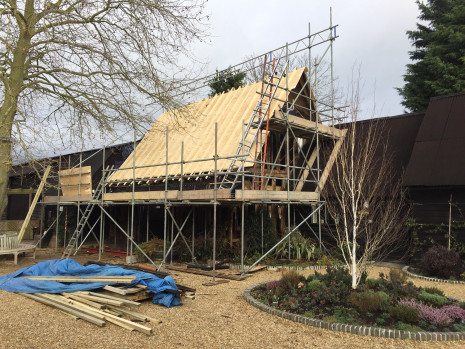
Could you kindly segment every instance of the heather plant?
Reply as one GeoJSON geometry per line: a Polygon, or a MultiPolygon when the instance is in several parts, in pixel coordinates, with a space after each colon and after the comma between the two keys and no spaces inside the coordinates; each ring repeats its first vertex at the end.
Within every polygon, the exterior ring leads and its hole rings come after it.
{"type": "Polygon", "coordinates": [[[439,308],[435,308],[431,306],[421,303],[419,303],[412,299],[401,299],[398,303],[402,306],[410,307],[410,308],[418,310],[420,318],[434,325],[447,326],[452,322],[452,317],[447,313],[448,309],[443,309],[446,307],[439,308]]]}
{"type": "Polygon", "coordinates": [[[432,276],[440,277],[448,279],[452,276],[458,276],[462,270],[462,262],[459,255],[453,250],[448,250],[447,248],[440,246],[432,246],[428,251],[423,254],[420,268],[423,273],[427,275],[432,276]]]}
{"type": "Polygon", "coordinates": [[[424,290],[421,290],[417,297],[418,299],[428,305],[439,307],[443,306],[449,303],[449,300],[444,296],[443,296],[436,294],[429,293],[424,290]]]}
{"type": "Polygon", "coordinates": [[[273,290],[280,286],[281,285],[281,281],[271,281],[266,284],[266,289],[269,290],[273,290]]]}

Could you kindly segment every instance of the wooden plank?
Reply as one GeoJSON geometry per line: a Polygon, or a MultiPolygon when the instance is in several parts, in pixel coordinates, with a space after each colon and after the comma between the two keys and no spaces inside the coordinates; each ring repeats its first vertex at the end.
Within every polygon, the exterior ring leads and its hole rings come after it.
{"type": "Polygon", "coordinates": [[[78,195],[74,195],[54,196],[45,196],[43,200],[45,202],[49,203],[54,202],[52,203],[61,202],[79,202],[77,201],[84,202],[89,201],[93,198],[91,194],[81,194],[80,196],[78,195]]]}
{"type": "Polygon", "coordinates": [[[106,321],[98,319],[93,316],[88,315],[82,311],[78,311],[66,305],[66,306],[60,303],[44,298],[38,296],[34,294],[29,294],[19,293],[28,298],[30,298],[39,302],[58,309],[71,314],[79,318],[92,323],[98,326],[103,327],[106,321]]]}
{"type": "Polygon", "coordinates": [[[142,291],[142,289],[137,287],[128,288],[122,287],[117,287],[108,285],[103,287],[104,290],[118,294],[123,295],[133,294],[142,291]]]}
{"type": "MultiPolygon", "coordinates": [[[[166,269],[171,270],[175,270],[175,271],[188,273],[207,276],[211,277],[212,276],[212,272],[208,271],[204,271],[193,269],[186,269],[186,268],[171,266],[172,265],[168,266],[165,266],[166,269]]],[[[227,279],[231,280],[240,281],[244,280],[246,277],[234,275],[230,275],[216,272],[214,276],[223,279],[227,279]]]]}
{"type": "MultiPolygon", "coordinates": [[[[164,200],[165,196],[165,191],[145,191],[143,192],[134,192],[134,200],[164,200]]],[[[104,193],[103,197],[104,201],[132,201],[132,192],[117,192],[115,193],[104,193]]],[[[170,200],[179,200],[179,191],[175,190],[169,190],[166,197],[170,200]]]]}
{"type": "Polygon", "coordinates": [[[61,282],[76,283],[111,283],[130,284],[135,281],[136,277],[124,276],[111,276],[107,277],[89,276],[22,276],[25,278],[34,280],[49,281],[61,282]]]}
{"type": "MultiPolygon", "coordinates": [[[[244,190],[244,197],[242,197],[242,190],[236,190],[236,200],[247,200],[254,201],[252,200],[286,201],[287,199],[287,191],[273,191],[251,190],[244,190]]],[[[318,199],[318,195],[314,192],[303,192],[289,191],[289,200],[294,201],[315,201],[318,199]]]]}
{"type": "Polygon", "coordinates": [[[103,309],[105,306],[99,303],[95,302],[92,301],[75,294],[71,293],[62,293],[62,294],[65,298],[69,298],[91,306],[95,308],[103,309]]]}
{"type": "MultiPolygon", "coordinates": [[[[204,190],[193,190],[183,191],[182,198],[184,200],[193,200],[191,201],[200,200],[213,200],[214,198],[214,189],[206,189],[204,190]]],[[[230,199],[230,190],[228,189],[218,189],[217,192],[217,198],[218,200],[225,199],[230,199]]]]}
{"type": "MultiPolygon", "coordinates": [[[[108,299],[122,302],[128,305],[140,306],[142,304],[141,303],[134,301],[129,300],[125,298],[112,296],[102,293],[90,292],[86,292],[84,291],[80,293],[87,293],[87,294],[92,296],[104,298],[108,299]]],[[[149,292],[151,291],[147,291],[145,292],[149,292]]]]}
{"type": "MultiPolygon", "coordinates": [[[[338,152],[339,152],[345,138],[341,137],[335,144],[330,156],[326,164],[323,172],[320,178],[320,183],[319,188],[315,189],[317,194],[323,190],[328,177],[333,165],[336,160],[338,152]]],[[[343,132],[344,137],[348,129],[345,129],[341,131],[343,131],[343,132]]]]}
{"type": "Polygon", "coordinates": [[[18,235],[18,242],[22,242],[21,241],[24,235],[26,228],[28,225],[32,215],[40,196],[42,192],[47,178],[50,172],[52,166],[48,166],[46,169],[38,189],[36,193],[33,201],[29,209],[20,231],[18,235]]]}
{"type": "MultiPolygon", "coordinates": [[[[149,327],[147,327],[129,320],[113,315],[101,310],[93,308],[87,305],[83,304],[78,304],[82,307],[93,311],[104,316],[105,320],[112,322],[116,321],[118,323],[122,323],[126,325],[131,327],[133,329],[151,336],[153,330],[149,327]]],[[[70,301],[74,303],[77,301],[70,301]]]]}
{"type": "Polygon", "coordinates": [[[80,311],[87,314],[87,315],[92,316],[100,320],[105,320],[105,319],[102,315],[97,313],[92,310],[79,308],[72,304],[72,302],[64,296],[55,294],[40,293],[35,295],[45,298],[50,300],[55,301],[66,306],[68,306],[75,309],[75,310],[80,311]]]}

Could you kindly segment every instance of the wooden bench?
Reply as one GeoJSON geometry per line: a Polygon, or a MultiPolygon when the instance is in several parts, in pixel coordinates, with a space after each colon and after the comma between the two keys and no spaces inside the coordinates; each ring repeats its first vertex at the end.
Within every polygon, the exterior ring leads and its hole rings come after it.
{"type": "Polygon", "coordinates": [[[27,244],[18,244],[20,245],[16,248],[12,249],[0,249],[0,255],[6,255],[13,254],[14,256],[14,263],[16,266],[18,258],[18,254],[23,253],[32,252],[33,254],[33,259],[35,259],[36,255],[36,247],[35,245],[27,244]]]}

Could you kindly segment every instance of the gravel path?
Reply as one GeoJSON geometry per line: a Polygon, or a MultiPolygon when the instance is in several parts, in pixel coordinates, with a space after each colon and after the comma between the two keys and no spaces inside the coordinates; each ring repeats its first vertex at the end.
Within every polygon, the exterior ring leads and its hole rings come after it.
{"type": "MultiPolygon", "coordinates": [[[[310,327],[267,314],[247,304],[242,296],[244,290],[250,285],[269,280],[279,279],[281,272],[269,271],[262,271],[243,281],[232,281],[210,287],[201,285],[209,281],[207,277],[177,272],[172,274],[177,282],[197,289],[195,300],[186,299],[183,305],[169,309],[154,305],[147,301],[142,304],[138,311],[149,316],[161,319],[164,323],[157,325],[151,324],[155,334],[150,337],[137,332],[130,332],[111,324],[101,328],[80,320],[74,320],[56,310],[16,294],[0,290],[0,348],[160,348],[184,347],[189,348],[345,348],[465,348],[465,341],[457,342],[420,342],[360,336],[336,332],[310,327]]],[[[465,299],[465,285],[457,285],[427,282],[422,280],[410,279],[419,286],[434,285],[444,290],[447,296],[465,299]]],[[[21,257],[16,267],[10,259],[0,259],[0,276],[34,263],[33,259],[21,257]]],[[[59,258],[61,254],[45,249],[37,252],[37,261],[48,259],[59,258]]],[[[388,273],[389,269],[382,267],[373,267],[370,271],[370,277],[377,277],[379,272],[388,273]]],[[[80,254],[76,258],[80,263],[96,259],[95,255],[80,254]]],[[[116,259],[105,256],[105,262],[123,263],[123,259],[116,259]]],[[[309,271],[301,273],[306,275],[309,271]]]]}

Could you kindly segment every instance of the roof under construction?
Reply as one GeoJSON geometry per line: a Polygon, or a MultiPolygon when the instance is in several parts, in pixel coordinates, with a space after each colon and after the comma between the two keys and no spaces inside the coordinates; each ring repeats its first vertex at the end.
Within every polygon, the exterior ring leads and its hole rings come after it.
{"type": "MultiPolygon", "coordinates": [[[[215,137],[215,124],[218,125],[217,139],[218,157],[233,156],[241,140],[244,122],[248,121],[259,103],[263,87],[261,81],[191,104],[182,113],[183,117],[175,118],[175,114],[171,110],[163,113],[133,152],[116,172],[109,177],[110,182],[127,182],[133,179],[140,180],[161,180],[168,176],[200,174],[210,173],[214,171],[215,137]],[[179,162],[165,167],[166,162],[179,162]],[[183,163],[183,169],[181,170],[181,155],[183,163]],[[165,136],[168,127],[168,137],[165,136]]],[[[309,130],[319,128],[318,132],[332,136],[340,131],[315,122],[315,114],[308,111],[314,110],[313,97],[306,81],[306,74],[307,68],[300,68],[290,72],[287,77],[279,80],[275,78],[277,87],[270,106],[270,130],[279,131],[280,128],[285,129],[285,120],[281,111],[287,99],[291,103],[295,102],[294,107],[295,115],[289,115],[288,122],[294,125],[297,133],[300,128],[305,131],[300,136],[305,137],[309,130]]],[[[217,162],[217,170],[222,171],[226,170],[231,161],[221,157],[217,162]]],[[[253,154],[249,154],[246,159],[246,163],[253,160],[253,154]]]]}

